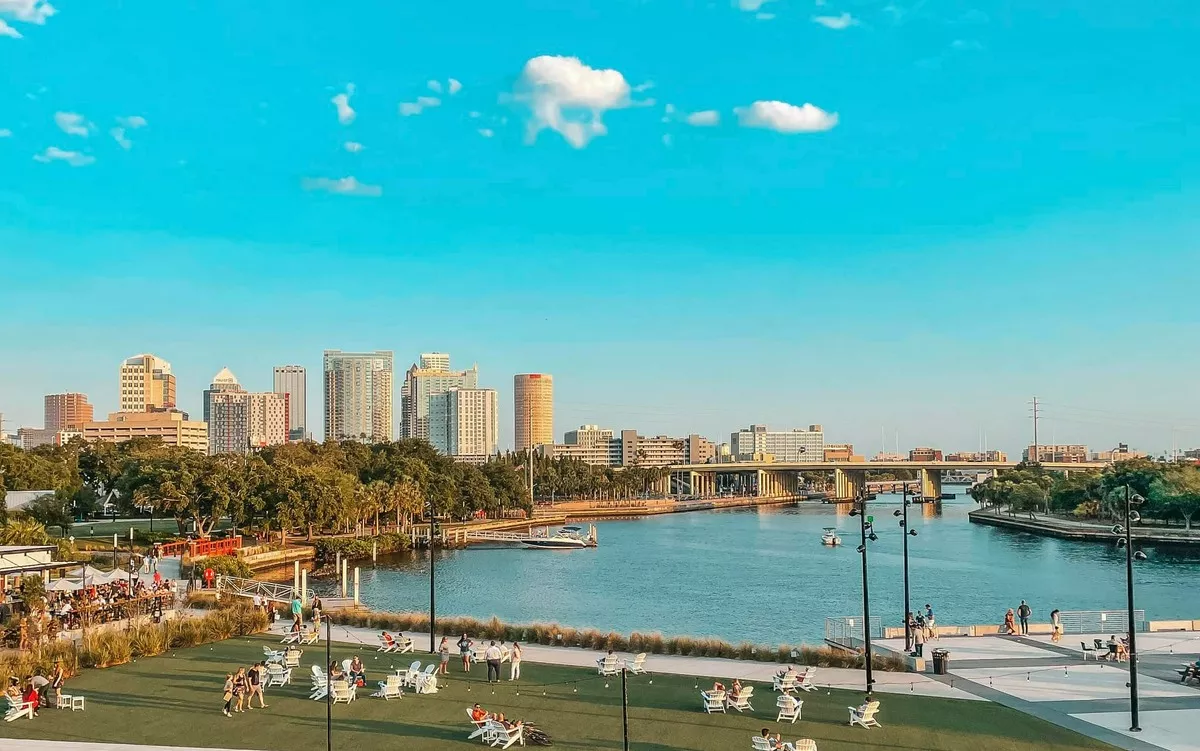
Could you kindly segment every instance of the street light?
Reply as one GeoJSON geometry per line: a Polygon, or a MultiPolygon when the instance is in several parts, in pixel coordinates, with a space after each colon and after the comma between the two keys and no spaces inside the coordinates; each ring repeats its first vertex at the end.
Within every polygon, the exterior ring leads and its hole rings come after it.
{"type": "Polygon", "coordinates": [[[1133,492],[1127,483],[1125,489],[1124,508],[1125,524],[1113,526],[1113,533],[1118,535],[1117,547],[1124,547],[1126,555],[1127,595],[1127,607],[1129,646],[1130,702],[1131,732],[1140,732],[1139,717],[1137,659],[1134,600],[1133,560],[1146,560],[1147,556],[1140,550],[1134,552],[1132,542],[1132,524],[1140,520],[1140,515],[1132,509],[1133,504],[1142,504],[1145,500],[1141,495],[1133,492]]]}
{"type": "Polygon", "coordinates": [[[907,480],[902,482],[903,493],[902,510],[896,510],[892,515],[901,517],[900,524],[903,534],[903,568],[904,590],[904,611],[903,618],[905,633],[906,652],[911,650],[912,642],[911,624],[909,616],[911,612],[910,601],[908,542],[909,536],[917,536],[917,531],[908,528],[907,510],[909,505],[907,480]]]}
{"type": "Polygon", "coordinates": [[[860,522],[861,542],[857,549],[862,561],[863,623],[865,652],[866,692],[868,699],[872,696],[873,683],[869,599],[867,542],[878,540],[877,536],[873,530],[873,517],[869,518],[866,514],[868,497],[865,491],[860,491],[855,502],[855,507],[850,510],[850,516],[859,516],[860,522]]]}
{"type": "Polygon", "coordinates": [[[435,517],[434,512],[433,497],[430,493],[428,510],[429,518],[429,543],[430,565],[430,653],[436,653],[435,640],[436,626],[435,603],[435,564],[436,554],[434,546],[435,517]]]}

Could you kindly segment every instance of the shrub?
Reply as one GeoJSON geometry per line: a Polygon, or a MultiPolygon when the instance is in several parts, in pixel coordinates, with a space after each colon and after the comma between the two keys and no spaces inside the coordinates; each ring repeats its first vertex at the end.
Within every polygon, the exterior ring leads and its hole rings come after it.
{"type": "Polygon", "coordinates": [[[212,556],[201,560],[197,563],[202,569],[211,567],[216,574],[241,578],[252,578],[252,571],[248,564],[243,560],[234,556],[224,555],[220,556],[212,556]]]}

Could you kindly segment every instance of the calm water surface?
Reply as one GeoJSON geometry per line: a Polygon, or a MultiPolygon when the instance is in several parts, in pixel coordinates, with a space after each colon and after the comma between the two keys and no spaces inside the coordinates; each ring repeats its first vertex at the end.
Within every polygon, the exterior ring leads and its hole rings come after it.
{"type": "MultiPolygon", "coordinates": [[[[511,623],[552,622],[578,627],[719,637],[732,642],[781,643],[820,642],[826,616],[861,615],[861,564],[857,552],[859,521],[828,505],[685,513],[598,524],[599,548],[563,551],[476,547],[439,554],[437,566],[438,613],[497,617],[511,623]],[[837,526],[845,544],[835,549],[820,545],[825,526],[837,526]]],[[[914,608],[931,602],[941,624],[1000,623],[1005,609],[1025,598],[1034,610],[1034,620],[1047,620],[1050,609],[1077,610],[1122,609],[1125,601],[1124,554],[1116,547],[1046,538],[969,523],[966,514],[976,505],[965,497],[935,507],[910,507],[910,523],[920,534],[910,538],[911,600],[914,608]]],[[[1149,560],[1135,565],[1138,604],[1150,619],[1200,618],[1200,552],[1146,548],[1149,560]]],[[[870,505],[879,538],[869,549],[871,609],[887,625],[900,625],[903,607],[902,535],[892,512],[900,506],[900,497],[883,495],[870,505]]],[[[427,610],[429,604],[428,555],[418,553],[362,569],[361,594],[366,604],[378,610],[427,610]]]]}

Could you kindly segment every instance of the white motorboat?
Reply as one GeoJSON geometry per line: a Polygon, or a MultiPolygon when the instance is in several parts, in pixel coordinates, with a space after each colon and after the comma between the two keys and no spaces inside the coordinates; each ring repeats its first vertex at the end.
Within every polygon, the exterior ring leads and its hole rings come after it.
{"type": "Polygon", "coordinates": [[[841,538],[837,535],[837,531],[835,527],[825,527],[821,542],[824,546],[837,546],[842,544],[841,538]]]}
{"type": "Polygon", "coordinates": [[[569,549],[595,547],[597,543],[594,524],[586,532],[582,527],[568,526],[550,534],[540,535],[525,538],[520,541],[528,548],[569,549]]]}

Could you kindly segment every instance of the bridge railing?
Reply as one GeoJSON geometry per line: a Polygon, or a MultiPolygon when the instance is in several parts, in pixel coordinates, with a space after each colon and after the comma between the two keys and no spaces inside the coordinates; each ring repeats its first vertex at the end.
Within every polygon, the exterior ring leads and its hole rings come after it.
{"type": "Polygon", "coordinates": [[[218,592],[226,593],[231,595],[252,598],[257,595],[265,600],[279,602],[291,602],[297,595],[295,588],[289,584],[256,580],[222,575],[218,575],[216,582],[218,592]]]}
{"type": "MultiPolygon", "coordinates": [[[[1059,616],[1064,633],[1075,634],[1122,634],[1128,630],[1128,610],[1109,610],[1107,611],[1060,611],[1059,616]]],[[[1143,632],[1147,630],[1144,610],[1134,610],[1134,624],[1136,632],[1143,632]]]]}
{"type": "MultiPolygon", "coordinates": [[[[853,650],[858,650],[863,648],[865,644],[863,619],[859,617],[837,617],[825,619],[825,641],[829,644],[853,650]]],[[[869,625],[869,632],[872,639],[880,639],[883,635],[880,617],[871,617],[869,625]]]]}

